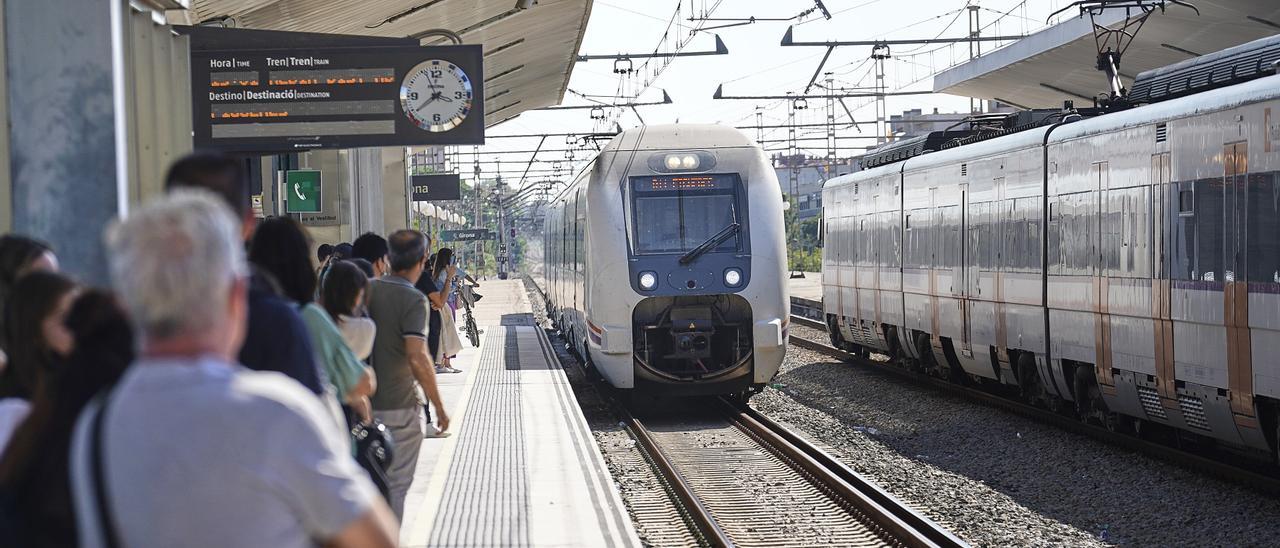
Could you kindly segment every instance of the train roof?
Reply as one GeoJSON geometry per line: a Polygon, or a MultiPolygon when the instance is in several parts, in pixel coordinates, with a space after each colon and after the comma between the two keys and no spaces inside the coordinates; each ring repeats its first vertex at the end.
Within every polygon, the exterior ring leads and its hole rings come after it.
{"type": "MultiPolygon", "coordinates": [[[[864,168],[871,168],[896,163],[912,158],[958,147],[970,148],[973,144],[1049,125],[1068,118],[1101,119],[1133,119],[1123,114],[1136,110],[1143,111],[1139,118],[1151,118],[1154,112],[1172,109],[1149,110],[1153,105],[1256,80],[1280,73],[1280,34],[1140,73],[1136,78],[1131,93],[1126,97],[1121,111],[1092,108],[1076,109],[1066,104],[1062,110],[1044,109],[1018,111],[1013,113],[970,117],[965,121],[969,127],[935,132],[882,146],[866,154],[861,161],[864,168]],[[1136,109],[1127,107],[1145,105],[1136,109]]],[[[1230,102],[1238,94],[1228,94],[1223,101],[1230,102]]],[[[1186,109],[1184,104],[1171,110],[1186,109]]]]}
{"type": "MultiPolygon", "coordinates": [[[[1086,118],[1059,126],[1047,137],[1050,144],[1131,127],[1161,123],[1190,115],[1232,108],[1261,101],[1280,99],[1280,75],[1244,82],[1221,90],[1213,96],[1213,101],[1206,101],[1204,96],[1193,94],[1091,118],[1086,118]]],[[[1037,145],[1042,143],[1050,126],[1042,125],[1026,130],[1002,135],[997,138],[942,150],[901,161],[887,164],[831,179],[823,186],[834,187],[870,179],[904,169],[928,168],[935,165],[986,157],[1037,145]]]]}
{"type": "Polygon", "coordinates": [[[1280,34],[1249,42],[1223,50],[1189,59],[1170,65],[1138,73],[1127,99],[1135,103],[1150,103],[1176,98],[1267,76],[1277,72],[1277,65],[1280,61],[1280,34]]]}
{"type": "Polygon", "coordinates": [[[616,136],[603,148],[602,152],[622,150],[664,150],[697,148],[701,149],[743,147],[753,147],[757,144],[742,132],[732,127],[713,124],[662,124],[643,126],[626,130],[616,136]]]}

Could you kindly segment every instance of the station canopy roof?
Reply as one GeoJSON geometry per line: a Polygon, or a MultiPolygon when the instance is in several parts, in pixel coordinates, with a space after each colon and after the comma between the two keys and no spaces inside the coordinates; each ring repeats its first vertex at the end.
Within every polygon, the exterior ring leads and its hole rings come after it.
{"type": "Polygon", "coordinates": [[[491,126],[514,117],[527,110],[560,104],[566,89],[592,8],[591,0],[470,0],[191,0],[190,9],[177,13],[170,12],[170,23],[197,24],[218,20],[237,28],[396,37],[422,37],[423,45],[443,45],[451,43],[438,36],[422,36],[425,32],[434,29],[447,29],[460,35],[466,44],[482,44],[484,50],[486,126],[491,126]]]}
{"type": "MultiPolygon", "coordinates": [[[[1096,68],[1097,53],[1090,19],[1086,16],[1066,20],[999,49],[941,72],[934,77],[933,87],[935,92],[1002,101],[1015,106],[1029,108],[1055,108],[1068,99],[1083,107],[1092,98],[1108,91],[1105,75],[1096,68]]],[[[1164,13],[1156,9],[1121,59],[1121,77],[1126,87],[1131,87],[1135,74],[1280,33],[1280,3],[1276,0],[1189,0],[1200,10],[1200,16],[1182,6],[1170,5],[1164,13]]],[[[1123,20],[1123,10],[1112,9],[1097,18],[1110,26],[1123,20]]]]}

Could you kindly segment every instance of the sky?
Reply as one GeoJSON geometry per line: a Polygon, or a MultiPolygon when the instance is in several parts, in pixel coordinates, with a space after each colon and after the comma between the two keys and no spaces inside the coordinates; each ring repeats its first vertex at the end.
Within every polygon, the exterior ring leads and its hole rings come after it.
{"type": "MultiPolygon", "coordinates": [[[[579,54],[610,54],[670,51],[676,39],[689,41],[683,51],[712,51],[718,33],[730,52],[726,55],[676,58],[653,79],[653,67],[663,64],[659,60],[624,78],[613,72],[613,60],[579,61],[574,68],[563,105],[587,105],[592,99],[608,103],[661,101],[663,89],[671,96],[673,104],[637,107],[642,120],[629,109],[606,109],[606,119],[592,121],[589,110],[530,111],[487,130],[487,135],[611,131],[615,122],[625,128],[672,122],[714,123],[739,126],[754,125],[759,108],[765,126],[787,124],[786,100],[712,100],[716,88],[723,83],[725,95],[780,95],[803,92],[826,50],[820,47],[781,47],[780,41],[789,24],[794,26],[795,41],[910,39],[966,36],[969,26],[965,5],[976,3],[983,35],[1019,35],[1044,28],[1047,15],[1070,3],[1066,0],[823,0],[833,19],[825,20],[818,11],[792,21],[759,21],[752,24],[698,32],[689,40],[691,27],[723,25],[732,21],[691,22],[687,19],[709,13],[714,18],[790,18],[816,6],[812,0],[595,0],[579,54]],[[678,5],[681,13],[672,23],[678,5]]],[[[887,90],[931,90],[932,74],[969,58],[969,44],[893,47],[885,66],[887,90]]],[[[869,87],[875,85],[869,47],[836,47],[822,72],[831,72],[836,87],[869,87]]],[[[535,150],[539,138],[490,140],[480,149],[484,179],[499,169],[505,179],[519,178],[533,154],[492,154],[501,150],[535,150]]],[[[969,112],[969,99],[944,95],[889,97],[887,114],[918,108],[928,112],[969,112]]],[[[565,179],[572,165],[580,166],[591,153],[578,152],[570,163],[565,152],[541,152],[530,169],[529,180],[556,176],[550,171],[558,165],[565,179]]],[[[827,122],[826,100],[808,100],[809,109],[797,111],[796,124],[818,124],[827,122]]],[[[845,99],[859,123],[876,120],[874,99],[845,99]]],[[[464,147],[456,162],[465,178],[472,172],[472,147],[464,147]]],[[[824,140],[801,141],[802,152],[824,156],[824,140]]],[[[839,135],[875,135],[873,124],[841,129],[839,135]]],[[[558,151],[569,148],[564,137],[548,137],[541,149],[558,151]]],[[[874,145],[874,139],[840,140],[840,147],[874,145]]],[[[765,139],[785,139],[786,128],[764,129],[765,139]]],[[[800,129],[800,136],[824,137],[825,127],[800,129]]],[[[765,148],[785,151],[786,143],[766,143],[765,148]]],[[[837,104],[837,122],[849,120],[837,104]]],[[[839,150],[845,157],[862,153],[857,150],[839,150]]],[[[997,44],[982,43],[984,53],[997,44]]],[[[641,69],[643,60],[635,59],[632,66],[641,69]]],[[[809,94],[820,95],[823,91],[814,87],[809,94]]]]}

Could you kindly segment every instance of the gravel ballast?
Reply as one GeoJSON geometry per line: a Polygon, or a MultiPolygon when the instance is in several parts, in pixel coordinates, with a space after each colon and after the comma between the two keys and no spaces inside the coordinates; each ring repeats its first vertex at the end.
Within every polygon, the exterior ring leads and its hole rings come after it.
{"type": "MultiPolygon", "coordinates": [[[[970,543],[983,546],[1051,546],[1128,545],[1141,546],[1270,544],[1280,536],[1280,501],[1072,433],[923,387],[892,375],[840,362],[818,353],[792,346],[774,386],[750,400],[754,408],[826,445],[849,466],[939,522],[970,543]]],[[[792,335],[825,341],[825,333],[797,326],[792,335]]]]}

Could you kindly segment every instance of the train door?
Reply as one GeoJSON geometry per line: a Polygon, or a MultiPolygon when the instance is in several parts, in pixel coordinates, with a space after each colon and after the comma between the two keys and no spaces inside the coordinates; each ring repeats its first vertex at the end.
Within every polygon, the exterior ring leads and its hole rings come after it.
{"type": "MultiPolygon", "coordinates": [[[[569,236],[571,248],[568,256],[570,292],[570,300],[573,304],[575,326],[583,325],[582,319],[583,311],[580,292],[578,288],[579,284],[580,266],[578,260],[580,256],[580,243],[579,238],[580,230],[578,221],[579,195],[576,189],[572,195],[572,206],[566,212],[570,223],[569,236]]],[[[575,337],[586,334],[575,333],[575,337]]]]}
{"type": "Polygon", "coordinates": [[[1092,294],[1093,310],[1095,314],[1095,374],[1099,384],[1111,387],[1115,385],[1112,377],[1111,332],[1111,319],[1108,308],[1109,296],[1109,271],[1105,268],[1107,264],[1103,257],[1104,253],[1113,247],[1118,248],[1120,241],[1108,242],[1113,245],[1104,246],[1104,234],[1110,225],[1105,220],[1108,213],[1109,177],[1109,162],[1094,162],[1092,166],[1092,178],[1094,186],[1093,202],[1090,206],[1091,211],[1090,227],[1092,231],[1090,260],[1091,264],[1092,294]]]}
{"type": "Polygon", "coordinates": [[[969,301],[970,289],[974,281],[970,276],[971,270],[969,266],[970,255],[969,228],[969,183],[959,183],[959,240],[952,244],[959,244],[957,271],[957,275],[953,282],[956,297],[960,300],[960,309],[962,317],[961,341],[956,351],[967,357],[971,356],[970,348],[971,312],[969,301]]]}
{"type": "Polygon", "coordinates": [[[575,286],[581,314],[581,325],[584,329],[588,329],[586,324],[589,313],[587,283],[588,270],[587,259],[587,185],[584,181],[577,192],[577,204],[575,220],[576,224],[576,255],[577,275],[575,279],[575,286]]]}
{"type": "MultiPolygon", "coordinates": [[[[1247,252],[1246,229],[1246,204],[1248,193],[1248,154],[1246,141],[1224,145],[1224,240],[1223,259],[1224,317],[1227,333],[1228,380],[1231,407],[1233,414],[1254,417],[1253,390],[1253,373],[1250,338],[1245,256],[1247,252]]],[[[1270,234],[1262,237],[1276,237],[1270,234]]]]}
{"type": "Polygon", "coordinates": [[[938,199],[938,188],[929,188],[929,221],[927,235],[929,249],[928,254],[928,288],[930,319],[927,325],[935,343],[941,332],[940,319],[940,302],[939,273],[947,266],[944,257],[944,247],[947,243],[945,238],[947,231],[945,216],[938,199]]]}
{"type": "Polygon", "coordinates": [[[990,205],[989,218],[992,225],[993,242],[992,240],[993,259],[990,266],[994,280],[992,297],[994,302],[995,336],[995,355],[992,360],[996,378],[1007,384],[1016,384],[1016,378],[1012,373],[1008,358],[1008,344],[1004,278],[1007,264],[1011,264],[1011,226],[1014,222],[1013,213],[1014,200],[1006,197],[1006,181],[1004,177],[997,177],[992,180],[995,199],[990,205]]]}
{"type": "Polygon", "coordinates": [[[559,302],[558,309],[563,320],[567,322],[571,319],[566,317],[566,313],[572,309],[572,302],[568,299],[570,295],[567,290],[568,260],[568,252],[570,248],[569,229],[570,224],[568,217],[571,206],[566,197],[561,203],[559,214],[559,227],[560,249],[558,255],[557,293],[559,302]]]}
{"type": "Polygon", "coordinates": [[[1169,262],[1170,252],[1167,247],[1172,241],[1169,229],[1174,215],[1178,193],[1175,185],[1171,184],[1171,164],[1169,152],[1162,152],[1151,156],[1152,195],[1152,247],[1154,254],[1152,269],[1153,281],[1152,315],[1154,324],[1155,365],[1157,376],[1157,393],[1162,399],[1172,402],[1177,400],[1175,385],[1176,378],[1173,354],[1173,325],[1170,313],[1170,273],[1169,262]]]}

